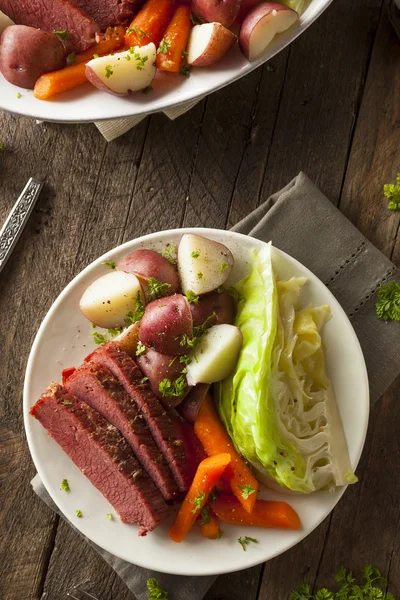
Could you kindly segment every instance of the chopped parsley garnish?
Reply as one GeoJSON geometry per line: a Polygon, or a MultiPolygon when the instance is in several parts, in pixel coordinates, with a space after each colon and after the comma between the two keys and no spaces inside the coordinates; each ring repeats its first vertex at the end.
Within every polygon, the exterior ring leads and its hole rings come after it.
{"type": "Polygon", "coordinates": [[[105,261],[100,264],[107,266],[111,269],[114,270],[116,267],[116,262],[112,261],[105,261]]]}
{"type": "Polygon", "coordinates": [[[58,37],[62,40],[70,39],[69,38],[69,36],[66,30],[54,30],[52,33],[58,37]]]}
{"type": "Polygon", "coordinates": [[[151,578],[147,580],[147,588],[149,592],[148,600],[168,600],[168,592],[167,592],[161,588],[158,582],[155,578],[151,578]]]}
{"type": "Polygon", "coordinates": [[[191,66],[181,66],[179,70],[179,74],[183,76],[188,77],[190,76],[191,68],[191,66]]]}
{"type": "Polygon", "coordinates": [[[130,61],[131,61],[131,57],[129,54],[124,56],[125,60],[130,61]]]}
{"type": "Polygon", "coordinates": [[[143,56],[142,57],[140,53],[135,51],[135,47],[130,47],[129,50],[130,54],[133,54],[134,58],[137,62],[136,69],[139,70],[144,70],[144,66],[145,64],[148,60],[148,56],[143,56]]]}
{"type": "Polygon", "coordinates": [[[185,50],[184,49],[181,53],[182,58],[186,58],[188,56],[188,52],[185,50]]]}
{"type": "Polygon", "coordinates": [[[400,171],[396,178],[396,184],[385,184],[383,188],[385,197],[389,200],[388,209],[393,210],[400,210],[400,171]]]}
{"type": "Polygon", "coordinates": [[[136,356],[139,356],[143,354],[146,350],[146,346],[142,343],[139,341],[136,348],[136,356]]]}
{"type": "Polygon", "coordinates": [[[19,92],[17,92],[17,99],[20,99],[22,96],[23,95],[19,92]]]}
{"type": "Polygon", "coordinates": [[[199,337],[208,331],[208,322],[213,319],[217,318],[217,316],[216,312],[213,312],[212,314],[208,316],[204,322],[201,325],[193,327],[193,336],[195,337],[199,337]]]}
{"type": "Polygon", "coordinates": [[[67,65],[70,66],[74,64],[76,60],[76,54],[75,52],[71,52],[67,57],[67,65]]]}
{"type": "Polygon", "coordinates": [[[238,541],[241,545],[244,551],[248,550],[247,549],[247,545],[251,544],[249,543],[251,542],[258,543],[258,541],[257,539],[246,536],[244,538],[240,537],[239,536],[238,541]]]}
{"type": "Polygon", "coordinates": [[[95,59],[99,58],[99,54],[95,53],[94,55],[93,53],[93,59],[95,59]]]}
{"type": "Polygon", "coordinates": [[[60,489],[66,492],[70,492],[70,487],[67,479],[63,479],[61,483],[61,487],[60,489]]]}
{"type": "Polygon", "coordinates": [[[215,502],[218,496],[219,496],[219,492],[218,492],[217,488],[214,488],[210,493],[208,498],[209,502],[215,502]]]}
{"type": "Polygon", "coordinates": [[[128,27],[126,30],[126,32],[128,35],[132,33],[134,33],[139,36],[139,35],[142,37],[148,37],[150,34],[141,29],[136,27],[131,27],[133,28],[128,27]]]}
{"type": "Polygon", "coordinates": [[[200,24],[200,22],[197,18],[193,13],[191,13],[190,18],[194,26],[195,25],[200,24]]]}
{"type": "Polygon", "coordinates": [[[143,377],[140,381],[140,383],[144,384],[144,383],[148,381],[148,377],[144,376],[146,377],[143,377]]]}
{"type": "Polygon", "coordinates": [[[112,513],[107,513],[107,517],[109,520],[113,520],[113,516],[112,513]]]}
{"type": "Polygon", "coordinates": [[[109,64],[107,64],[105,68],[105,76],[106,78],[110,78],[113,73],[112,66],[109,64]]]}
{"type": "Polygon", "coordinates": [[[143,94],[147,95],[148,94],[153,91],[153,87],[150,85],[142,89],[143,94]]]}
{"type": "Polygon", "coordinates": [[[162,283],[155,278],[151,277],[148,281],[148,293],[152,300],[154,300],[163,297],[168,294],[168,291],[172,284],[166,283],[162,283]]]}
{"type": "Polygon", "coordinates": [[[162,54],[166,54],[171,46],[171,42],[170,41],[163,38],[161,41],[157,50],[157,54],[164,53],[162,54]]]}
{"type": "Polygon", "coordinates": [[[180,356],[180,363],[184,364],[186,365],[191,363],[192,361],[192,360],[189,356],[183,355],[184,356],[180,356]]]}
{"type": "Polygon", "coordinates": [[[200,297],[193,292],[194,291],[188,290],[185,293],[185,295],[187,299],[190,303],[198,303],[200,297]]]}
{"type": "Polygon", "coordinates": [[[145,307],[142,301],[141,296],[139,290],[136,295],[136,303],[135,310],[133,311],[129,311],[126,316],[125,320],[125,324],[127,325],[131,325],[136,322],[141,320],[143,316],[145,309],[145,307]]]}
{"type": "Polygon", "coordinates": [[[96,332],[91,333],[94,339],[94,341],[97,345],[102,344],[108,341],[108,339],[104,334],[100,334],[102,333],[96,331],[96,332]]]}
{"type": "Polygon", "coordinates": [[[176,257],[172,255],[175,254],[176,249],[175,245],[170,244],[163,250],[162,255],[162,256],[166,258],[170,263],[175,265],[177,262],[176,257]]]}
{"type": "Polygon", "coordinates": [[[196,336],[190,337],[186,334],[181,335],[180,346],[184,346],[188,348],[194,348],[198,345],[199,341],[197,337],[196,336]]]}
{"type": "Polygon", "coordinates": [[[236,304],[240,303],[238,302],[243,302],[245,301],[245,297],[235,288],[234,287],[230,287],[225,290],[222,287],[222,292],[225,291],[233,298],[236,304]]]}
{"type": "Polygon", "coordinates": [[[0,142],[0,151],[4,151],[5,149],[4,145],[2,145],[4,144],[0,142]]]}
{"type": "Polygon", "coordinates": [[[393,281],[388,284],[382,286],[377,293],[378,299],[375,306],[377,317],[382,320],[389,321],[387,320],[400,321],[400,285],[395,281],[393,281]]]}
{"type": "Polygon", "coordinates": [[[72,402],[71,401],[67,399],[63,399],[62,402],[63,405],[66,406],[71,406],[72,404],[72,402]]]}
{"type": "Polygon", "coordinates": [[[161,394],[165,397],[177,397],[181,396],[184,392],[186,385],[186,380],[182,374],[176,379],[172,381],[167,378],[163,379],[159,384],[159,390],[161,394]]]}
{"type": "Polygon", "coordinates": [[[195,508],[192,510],[192,514],[194,514],[199,511],[201,510],[202,506],[203,503],[206,498],[206,493],[202,491],[198,492],[197,496],[191,501],[189,502],[193,504],[195,508]]]}
{"type": "Polygon", "coordinates": [[[112,338],[116,337],[117,336],[122,332],[122,328],[111,328],[106,331],[108,331],[108,335],[112,338]]]}
{"type": "Polygon", "coordinates": [[[200,252],[199,250],[195,250],[191,252],[191,257],[196,259],[197,258],[200,256],[200,252]]]}
{"type": "Polygon", "coordinates": [[[256,490],[254,488],[251,484],[246,484],[243,486],[238,486],[241,491],[242,491],[241,495],[243,499],[247,500],[251,494],[255,493],[256,490]]]}
{"type": "Polygon", "coordinates": [[[394,596],[389,592],[383,591],[387,587],[387,582],[378,570],[370,565],[363,566],[362,573],[364,581],[359,585],[353,575],[352,571],[348,571],[342,566],[337,570],[335,579],[340,588],[337,592],[333,592],[326,588],[322,588],[313,593],[310,585],[303,583],[297,587],[297,589],[290,594],[289,600],[395,600],[394,596]]]}
{"type": "Polygon", "coordinates": [[[82,518],[82,511],[79,509],[76,510],[76,515],[78,518],[82,518]]]}
{"type": "Polygon", "coordinates": [[[199,280],[203,279],[203,274],[202,272],[198,272],[196,275],[196,278],[199,280]]]}
{"type": "Polygon", "coordinates": [[[208,506],[204,506],[201,510],[201,520],[199,521],[200,525],[204,525],[210,523],[211,520],[210,515],[210,510],[208,506]]]}
{"type": "Polygon", "coordinates": [[[219,266],[220,272],[224,272],[228,267],[229,266],[228,263],[222,262],[221,262],[219,266]]]}
{"type": "Polygon", "coordinates": [[[169,361],[168,367],[171,367],[174,362],[176,361],[177,357],[178,356],[174,356],[170,362],[169,361]]]}

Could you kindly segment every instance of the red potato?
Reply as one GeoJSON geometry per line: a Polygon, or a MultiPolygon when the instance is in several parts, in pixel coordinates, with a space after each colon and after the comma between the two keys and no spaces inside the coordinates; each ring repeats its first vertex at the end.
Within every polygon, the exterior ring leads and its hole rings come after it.
{"type": "Polygon", "coordinates": [[[158,352],[162,354],[173,355],[183,355],[187,353],[188,349],[186,345],[181,345],[184,336],[192,337],[193,327],[192,317],[189,304],[186,298],[180,294],[174,295],[159,299],[149,303],[146,308],[140,325],[139,336],[140,341],[146,346],[154,348],[158,352]]]}
{"type": "Polygon", "coordinates": [[[256,6],[265,1],[266,0],[243,0],[240,7],[239,12],[234,22],[241,25],[243,22],[246,16],[250,11],[252,9],[256,6]]]}
{"type": "Polygon", "coordinates": [[[119,347],[123,350],[130,356],[135,359],[137,346],[139,339],[139,334],[140,322],[138,321],[126,328],[122,331],[120,335],[115,338],[114,341],[118,342],[119,347]]]}
{"type": "Polygon", "coordinates": [[[36,81],[42,74],[63,68],[66,61],[66,51],[60,39],[54,34],[22,25],[13,25],[5,29],[0,37],[0,70],[7,81],[14,85],[28,89],[33,89],[36,81]]]}
{"type": "Polygon", "coordinates": [[[189,386],[185,385],[182,393],[177,396],[166,396],[160,390],[159,385],[164,379],[168,379],[172,382],[180,377],[185,366],[184,364],[180,362],[180,357],[157,353],[153,348],[147,348],[145,352],[135,359],[141,371],[148,379],[152,390],[155,395],[162,403],[167,408],[174,408],[181,402],[189,391],[189,386]]]}
{"type": "Polygon", "coordinates": [[[224,56],[237,40],[237,37],[228,29],[217,22],[196,25],[191,31],[188,44],[188,64],[199,67],[203,67],[211,65],[219,61],[224,56]]]}
{"type": "Polygon", "coordinates": [[[170,286],[166,291],[165,295],[171,295],[177,293],[179,289],[179,280],[177,271],[169,261],[158,253],[152,250],[145,249],[141,249],[132,252],[124,256],[117,264],[117,269],[134,274],[142,280],[143,284],[146,284],[150,278],[154,278],[161,283],[168,283],[170,286]]]}
{"type": "Polygon", "coordinates": [[[192,314],[193,322],[193,326],[198,326],[206,322],[208,327],[219,324],[233,324],[236,313],[236,307],[235,302],[231,295],[228,292],[224,291],[220,293],[216,292],[212,292],[200,297],[197,303],[191,303],[190,307],[192,314]],[[215,313],[215,317],[210,318],[215,313]]]}
{"type": "Polygon", "coordinates": [[[241,0],[192,0],[192,10],[195,16],[199,18],[199,19],[208,23],[218,22],[225,27],[228,28],[232,25],[239,11],[241,0]]]}
{"type": "Polygon", "coordinates": [[[272,40],[277,33],[284,32],[298,20],[299,16],[297,12],[282,4],[274,2],[265,2],[253,8],[246,16],[241,27],[239,37],[240,48],[247,59],[251,61],[260,56],[272,40]]]}
{"type": "Polygon", "coordinates": [[[189,423],[194,424],[202,403],[209,389],[209,384],[205,384],[201,383],[191,388],[189,392],[177,408],[177,410],[182,417],[189,423]]]}

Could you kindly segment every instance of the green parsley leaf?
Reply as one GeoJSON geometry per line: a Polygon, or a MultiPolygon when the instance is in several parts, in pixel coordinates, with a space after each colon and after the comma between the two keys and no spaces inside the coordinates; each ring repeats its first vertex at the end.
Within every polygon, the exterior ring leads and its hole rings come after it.
{"type": "Polygon", "coordinates": [[[167,592],[161,588],[158,582],[155,578],[151,578],[147,580],[147,588],[149,592],[149,595],[148,600],[168,600],[168,592],[167,592]]]}
{"type": "Polygon", "coordinates": [[[400,210],[400,171],[396,178],[396,184],[385,184],[383,187],[384,195],[389,201],[388,205],[388,209],[393,210],[400,210]]]}
{"type": "Polygon", "coordinates": [[[136,348],[136,356],[139,356],[143,354],[146,350],[146,346],[142,343],[139,341],[136,348]]]}
{"type": "Polygon", "coordinates": [[[111,269],[114,270],[116,267],[116,262],[112,261],[105,261],[100,264],[107,266],[111,269]]]}
{"type": "Polygon", "coordinates": [[[174,255],[176,251],[176,246],[171,244],[166,246],[162,253],[162,256],[166,258],[170,263],[175,265],[177,262],[176,258],[174,255]]]}
{"type": "Polygon", "coordinates": [[[67,57],[67,66],[70,66],[74,64],[76,60],[76,54],[75,52],[71,52],[67,57]]]}
{"type": "Polygon", "coordinates": [[[110,337],[113,338],[117,336],[122,332],[122,328],[111,328],[107,330],[110,337]]]}
{"type": "Polygon", "coordinates": [[[52,33],[58,37],[62,40],[70,39],[69,38],[69,36],[66,30],[54,30],[52,33]]]}
{"type": "Polygon", "coordinates": [[[378,299],[375,306],[377,317],[382,320],[389,321],[387,320],[400,321],[400,285],[395,281],[393,281],[388,284],[381,286],[377,293],[378,299]]]}
{"type": "Polygon", "coordinates": [[[247,500],[251,494],[255,493],[256,490],[254,488],[251,484],[246,484],[243,486],[238,486],[241,491],[242,489],[242,493],[241,495],[243,499],[247,500]]]}
{"type": "Polygon", "coordinates": [[[128,326],[142,319],[145,309],[144,305],[141,298],[140,292],[137,292],[136,297],[136,303],[135,310],[128,312],[125,318],[125,324],[128,326]]]}
{"type": "Polygon", "coordinates": [[[4,145],[2,145],[4,144],[0,142],[0,151],[4,151],[5,149],[4,145]]]}
{"type": "Polygon", "coordinates": [[[211,520],[210,515],[210,510],[208,506],[204,506],[201,510],[201,520],[199,520],[200,525],[204,525],[210,523],[211,520]]]}
{"type": "Polygon", "coordinates": [[[107,513],[107,517],[109,520],[113,520],[113,516],[112,513],[107,513]]]}
{"type": "Polygon", "coordinates": [[[181,363],[186,365],[191,363],[192,361],[192,360],[189,356],[183,355],[179,357],[180,363],[181,363]]]}
{"type": "Polygon", "coordinates": [[[181,396],[184,392],[186,385],[186,380],[182,374],[176,379],[172,381],[167,378],[163,379],[159,384],[159,390],[161,394],[165,397],[177,397],[181,396]]]}
{"type": "Polygon", "coordinates": [[[142,93],[146,95],[150,93],[152,90],[153,92],[153,87],[150,85],[142,89],[142,93]]]}
{"type": "Polygon", "coordinates": [[[61,483],[61,487],[60,489],[66,492],[70,492],[70,489],[69,484],[67,479],[63,479],[61,483]]]}
{"type": "Polygon", "coordinates": [[[179,74],[183,76],[188,77],[190,76],[191,68],[191,66],[181,66],[179,70],[179,74]]]}
{"type": "Polygon", "coordinates": [[[139,70],[144,70],[144,66],[145,64],[148,60],[148,56],[142,56],[138,51],[137,53],[135,47],[129,47],[129,52],[134,55],[134,58],[137,62],[136,69],[139,70]]]}
{"type": "Polygon", "coordinates": [[[198,337],[199,337],[208,331],[208,322],[213,319],[217,318],[217,316],[216,312],[213,312],[212,314],[208,316],[204,322],[201,325],[193,327],[193,336],[198,337]]]}
{"type": "Polygon", "coordinates": [[[203,274],[202,272],[198,272],[196,275],[196,278],[199,280],[203,279],[203,274]]]}
{"type": "Polygon", "coordinates": [[[82,518],[82,511],[79,509],[76,510],[76,515],[78,518],[82,518]]]}
{"type": "Polygon", "coordinates": [[[23,95],[19,92],[17,92],[17,99],[20,99],[22,96],[23,95]]]}
{"type": "Polygon", "coordinates": [[[108,339],[104,334],[100,334],[102,333],[96,331],[96,332],[91,333],[94,339],[94,341],[97,345],[102,344],[108,341],[108,339]]]}
{"type": "Polygon", "coordinates": [[[105,68],[105,76],[107,79],[110,78],[113,73],[112,66],[109,64],[107,64],[105,68]]]}
{"type": "Polygon", "coordinates": [[[66,406],[71,406],[72,404],[72,402],[71,401],[67,399],[63,399],[62,402],[63,405],[66,406]]]}
{"type": "Polygon", "coordinates": [[[99,58],[99,54],[95,53],[94,55],[93,53],[93,59],[95,59],[99,58]]]}
{"type": "Polygon", "coordinates": [[[220,272],[224,272],[229,266],[228,263],[222,262],[221,262],[219,266],[219,268],[220,272]]]}
{"type": "Polygon", "coordinates": [[[189,290],[187,290],[185,294],[185,295],[187,299],[190,303],[198,303],[199,299],[199,296],[194,293],[193,291],[189,290]]]}
{"type": "Polygon", "coordinates": [[[197,258],[200,256],[200,252],[199,250],[195,250],[191,252],[191,257],[196,259],[197,258]]]}
{"type": "Polygon", "coordinates": [[[182,334],[180,341],[180,345],[183,346],[187,347],[189,349],[193,349],[199,344],[199,340],[196,336],[190,337],[186,334],[182,334]]]}
{"type": "Polygon", "coordinates": [[[161,41],[157,50],[157,54],[164,53],[162,54],[166,54],[170,48],[172,43],[164,38],[161,41]]]}
{"type": "Polygon", "coordinates": [[[222,287],[222,291],[226,291],[234,300],[236,304],[240,303],[241,302],[245,302],[245,298],[236,288],[232,287],[231,287],[224,290],[222,287]]]}
{"type": "Polygon", "coordinates": [[[186,58],[188,56],[188,52],[185,50],[184,49],[181,53],[182,58],[186,58]]]}
{"type": "Polygon", "coordinates": [[[150,34],[141,29],[134,26],[135,27],[130,28],[129,26],[126,30],[126,32],[129,36],[129,34],[134,33],[139,36],[142,37],[148,37],[150,34]]]}
{"type": "Polygon", "coordinates": [[[163,297],[168,294],[168,291],[172,284],[166,283],[162,283],[155,278],[151,277],[148,281],[148,293],[152,300],[154,300],[163,297]]]}
{"type": "Polygon", "coordinates": [[[142,384],[148,381],[148,377],[144,376],[146,377],[141,378],[140,383],[142,383],[142,384]]]}
{"type": "Polygon", "coordinates": [[[214,488],[210,493],[208,498],[209,502],[215,502],[218,496],[219,496],[219,492],[218,492],[217,488],[214,488]]]}
{"type": "Polygon", "coordinates": [[[258,541],[257,539],[246,536],[244,538],[240,537],[239,536],[238,541],[241,545],[244,551],[248,550],[247,549],[247,545],[251,544],[249,543],[251,542],[258,543],[258,541]]]}
{"type": "Polygon", "coordinates": [[[206,493],[203,491],[199,492],[198,492],[197,496],[193,499],[195,500],[190,501],[194,506],[195,508],[191,511],[193,515],[197,512],[201,511],[203,503],[206,498],[206,493]]]}

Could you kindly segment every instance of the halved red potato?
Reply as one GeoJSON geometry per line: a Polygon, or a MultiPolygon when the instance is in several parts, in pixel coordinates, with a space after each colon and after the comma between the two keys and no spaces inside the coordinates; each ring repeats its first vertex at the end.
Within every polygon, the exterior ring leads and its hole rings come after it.
{"type": "Polygon", "coordinates": [[[188,385],[182,386],[182,392],[178,395],[164,395],[160,389],[160,384],[163,380],[167,379],[173,382],[182,376],[182,372],[186,365],[180,361],[180,357],[157,353],[153,348],[146,348],[145,352],[136,357],[136,361],[141,371],[148,379],[152,390],[155,396],[160,399],[164,406],[173,408],[177,406],[183,399],[190,389],[188,385]]]}
{"type": "Polygon", "coordinates": [[[156,56],[156,48],[154,43],[150,43],[145,46],[139,47],[133,47],[126,51],[95,58],[86,64],[86,77],[97,88],[117,96],[123,96],[127,95],[131,92],[142,90],[150,85],[156,74],[156,68],[155,64],[156,56]]]}
{"type": "Polygon", "coordinates": [[[210,23],[217,22],[226,27],[230,27],[234,21],[239,11],[241,0],[192,0],[191,6],[194,14],[197,17],[201,20],[210,23]]]}
{"type": "Polygon", "coordinates": [[[299,16],[297,12],[282,4],[275,2],[265,2],[253,8],[247,15],[244,20],[240,30],[239,39],[240,46],[243,53],[250,61],[260,56],[265,49],[271,42],[275,35],[284,31],[290,27],[298,20],[299,16]]]}
{"type": "Polygon", "coordinates": [[[193,329],[192,324],[193,322],[190,307],[186,297],[180,294],[177,294],[156,300],[148,304],[140,324],[139,335],[139,341],[146,346],[154,348],[158,353],[170,355],[183,355],[188,352],[188,348],[185,343],[185,339],[192,337],[193,329]]]}
{"type": "Polygon", "coordinates": [[[213,292],[200,297],[198,301],[189,305],[192,313],[193,322],[193,326],[199,326],[206,322],[208,328],[214,325],[227,323],[229,324],[233,324],[236,313],[236,306],[233,297],[227,291],[213,292]]]}
{"type": "Polygon", "coordinates": [[[190,34],[187,51],[188,51],[188,64],[199,67],[204,67],[215,63],[221,59],[234,44],[237,38],[229,29],[217,22],[212,22],[194,26],[190,34]]]}
{"type": "Polygon", "coordinates": [[[147,284],[150,278],[154,278],[161,283],[167,283],[170,287],[164,290],[164,296],[177,293],[179,288],[179,279],[177,271],[171,263],[164,257],[155,251],[147,249],[140,249],[129,253],[122,258],[117,264],[117,269],[126,272],[135,274],[141,280],[142,284],[147,284]]]}

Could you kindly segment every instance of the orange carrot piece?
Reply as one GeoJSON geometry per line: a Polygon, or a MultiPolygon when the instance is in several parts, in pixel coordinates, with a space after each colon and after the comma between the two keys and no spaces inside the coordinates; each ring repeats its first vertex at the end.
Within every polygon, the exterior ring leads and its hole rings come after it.
{"type": "Polygon", "coordinates": [[[186,49],[190,31],[192,26],[190,5],[182,5],[177,7],[171,21],[168,26],[159,46],[157,52],[156,66],[161,70],[172,72],[178,72],[182,64],[183,57],[183,53],[186,49]]]}
{"type": "Polygon", "coordinates": [[[226,470],[225,474],[229,479],[232,492],[236,496],[247,512],[251,513],[253,509],[258,491],[258,483],[244,460],[235,449],[232,441],[219,418],[213,404],[211,396],[207,394],[203,401],[194,425],[195,433],[200,440],[206,452],[210,456],[224,452],[231,454],[231,461],[226,470]]]}
{"type": "Polygon", "coordinates": [[[85,51],[75,55],[75,62],[73,65],[60,70],[44,74],[38,78],[35,84],[34,91],[34,97],[44,100],[60,93],[76,87],[87,82],[85,71],[86,67],[85,63],[91,60],[94,54],[105,55],[124,46],[124,28],[118,27],[115,30],[115,35],[105,39],[94,45],[85,51]]]}
{"type": "Polygon", "coordinates": [[[298,530],[301,526],[299,517],[295,510],[286,502],[257,500],[254,506],[252,513],[248,513],[238,501],[232,496],[221,496],[212,503],[212,507],[217,516],[224,522],[229,524],[236,525],[255,526],[265,528],[278,528],[298,530]]]}
{"type": "Polygon", "coordinates": [[[187,534],[195,522],[202,509],[208,501],[208,497],[215,483],[220,477],[231,460],[230,454],[222,453],[217,455],[204,459],[199,465],[191,486],[169,531],[169,537],[176,542],[181,542],[187,534]]]}
{"type": "Polygon", "coordinates": [[[203,519],[203,523],[201,518],[199,521],[201,534],[201,535],[209,539],[219,539],[221,536],[221,532],[218,520],[215,514],[209,505],[204,508],[208,509],[207,512],[209,519],[203,519]]]}
{"type": "Polygon", "coordinates": [[[151,42],[158,46],[163,36],[173,11],[173,0],[148,0],[140,11],[134,18],[127,30],[125,38],[126,45],[130,47],[135,46],[144,46],[151,42]]]}

